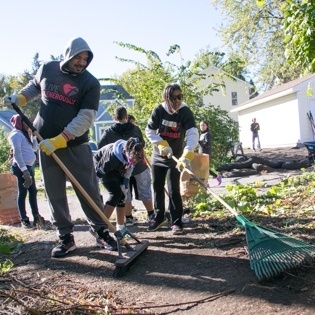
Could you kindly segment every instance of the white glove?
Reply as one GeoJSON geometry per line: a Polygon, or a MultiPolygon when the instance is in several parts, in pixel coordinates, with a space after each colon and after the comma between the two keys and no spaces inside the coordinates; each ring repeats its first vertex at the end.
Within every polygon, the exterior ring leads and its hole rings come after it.
{"type": "Polygon", "coordinates": [[[159,151],[160,155],[162,156],[166,156],[170,159],[172,158],[173,154],[172,148],[171,148],[166,140],[163,140],[157,143],[157,144],[159,151]]]}
{"type": "Polygon", "coordinates": [[[186,168],[190,170],[191,170],[191,162],[194,158],[194,153],[189,151],[187,151],[185,150],[182,155],[178,161],[177,165],[177,169],[181,172],[186,168]]]}
{"type": "Polygon", "coordinates": [[[122,192],[124,195],[125,196],[121,199],[125,202],[126,202],[128,195],[128,188],[124,187],[126,186],[124,185],[119,186],[121,187],[122,192]]]}
{"type": "Polygon", "coordinates": [[[126,201],[128,197],[129,185],[129,178],[125,178],[125,176],[122,180],[122,182],[120,186],[121,190],[124,195],[124,200],[123,198],[124,203],[126,201]]]}
{"type": "Polygon", "coordinates": [[[3,101],[5,106],[12,106],[10,105],[14,103],[18,106],[23,106],[25,105],[27,100],[26,99],[23,94],[19,94],[15,95],[12,95],[4,97],[3,101]]]}
{"type": "Polygon", "coordinates": [[[17,97],[16,95],[10,95],[12,96],[8,96],[4,97],[4,105],[7,106],[11,106],[12,103],[16,103],[17,97]]]}
{"type": "Polygon", "coordinates": [[[168,147],[164,148],[164,149],[160,151],[160,155],[163,156],[167,156],[167,158],[171,159],[173,155],[173,152],[171,147],[168,147]]]}

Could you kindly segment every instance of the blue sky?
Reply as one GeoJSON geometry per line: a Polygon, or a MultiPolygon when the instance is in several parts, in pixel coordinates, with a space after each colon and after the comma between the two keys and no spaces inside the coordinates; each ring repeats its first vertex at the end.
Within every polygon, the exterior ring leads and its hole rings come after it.
{"type": "Polygon", "coordinates": [[[175,0],[76,0],[7,0],[0,3],[1,20],[2,24],[0,58],[1,62],[0,73],[10,75],[15,75],[31,68],[33,57],[38,51],[40,60],[50,60],[50,55],[58,56],[63,53],[65,45],[69,39],[80,36],[86,40],[94,53],[94,58],[88,69],[96,78],[107,77],[121,73],[132,66],[116,60],[115,56],[140,61],[144,61],[139,53],[134,53],[113,43],[114,41],[128,43],[156,52],[163,61],[168,61],[179,64],[181,59],[179,53],[167,58],[166,53],[171,45],[178,44],[181,48],[181,52],[183,60],[193,60],[198,51],[205,48],[224,50],[216,30],[222,21],[221,15],[211,4],[211,0],[197,0],[193,1],[175,0]]]}

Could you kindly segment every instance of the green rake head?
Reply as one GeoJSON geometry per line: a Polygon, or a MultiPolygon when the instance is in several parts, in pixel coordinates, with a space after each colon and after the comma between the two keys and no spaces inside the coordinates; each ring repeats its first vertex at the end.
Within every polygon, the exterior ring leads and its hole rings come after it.
{"type": "MultiPolygon", "coordinates": [[[[255,224],[251,222],[241,215],[208,187],[190,170],[186,168],[184,169],[202,186],[235,216],[236,219],[242,224],[245,229],[250,261],[250,266],[254,271],[259,280],[259,281],[268,280],[274,277],[278,276],[282,273],[313,262],[315,258],[315,246],[313,246],[303,242],[255,224]]],[[[173,156],[172,158],[178,163],[178,159],[173,156]]]]}
{"type": "Polygon", "coordinates": [[[238,221],[242,223],[245,228],[251,269],[253,269],[259,281],[269,280],[280,275],[284,272],[289,271],[298,267],[311,264],[315,259],[315,246],[305,243],[301,241],[252,223],[245,218],[239,215],[238,221]]]}

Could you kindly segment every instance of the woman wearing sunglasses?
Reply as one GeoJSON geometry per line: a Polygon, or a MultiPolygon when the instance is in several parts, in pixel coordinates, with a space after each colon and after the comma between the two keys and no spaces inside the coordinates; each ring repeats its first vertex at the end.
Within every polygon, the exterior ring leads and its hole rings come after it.
{"type": "Polygon", "coordinates": [[[168,191],[169,195],[169,205],[172,223],[172,231],[174,235],[183,234],[183,226],[182,222],[183,208],[182,199],[180,193],[180,172],[186,167],[190,168],[190,162],[194,156],[194,150],[198,143],[199,136],[192,111],[188,107],[183,101],[183,96],[182,91],[179,85],[175,83],[171,83],[166,86],[163,93],[163,103],[155,107],[152,112],[146,130],[146,135],[150,142],[154,144],[152,160],[152,175],[154,195],[155,218],[149,224],[148,231],[155,231],[168,221],[165,217],[165,194],[164,189],[165,181],[167,180],[168,191]],[[172,158],[173,154],[179,161],[177,164],[172,158]],[[187,139],[185,144],[185,138],[187,139]]]}

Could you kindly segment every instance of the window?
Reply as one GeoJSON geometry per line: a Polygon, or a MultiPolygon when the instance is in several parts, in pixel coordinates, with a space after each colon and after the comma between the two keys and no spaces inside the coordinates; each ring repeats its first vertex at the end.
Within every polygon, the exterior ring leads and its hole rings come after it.
{"type": "Polygon", "coordinates": [[[238,105],[237,92],[231,92],[232,100],[232,106],[234,106],[238,105]]]}

